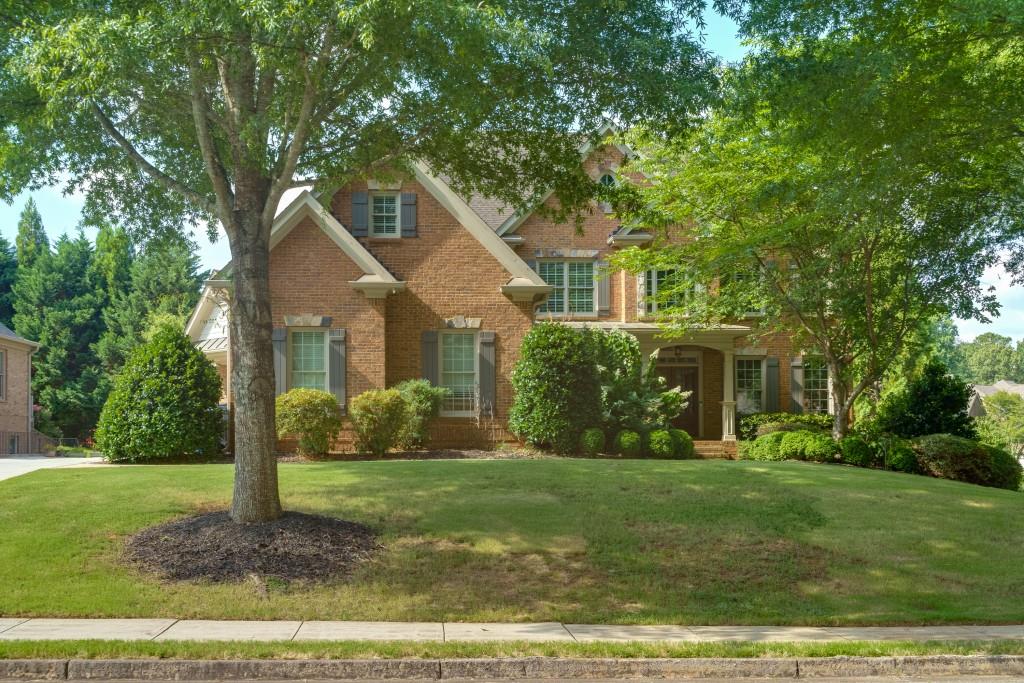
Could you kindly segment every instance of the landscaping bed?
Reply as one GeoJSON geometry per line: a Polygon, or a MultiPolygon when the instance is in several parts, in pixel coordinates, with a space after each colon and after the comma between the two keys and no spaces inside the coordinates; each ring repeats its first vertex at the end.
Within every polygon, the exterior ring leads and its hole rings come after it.
{"type": "Polygon", "coordinates": [[[185,518],[145,529],[126,542],[126,559],[166,579],[229,582],[253,578],[258,582],[266,579],[327,581],[345,579],[361,564],[373,557],[381,549],[375,534],[368,526],[325,516],[286,512],[281,518],[265,524],[235,524],[226,512],[213,512],[185,518]]]}

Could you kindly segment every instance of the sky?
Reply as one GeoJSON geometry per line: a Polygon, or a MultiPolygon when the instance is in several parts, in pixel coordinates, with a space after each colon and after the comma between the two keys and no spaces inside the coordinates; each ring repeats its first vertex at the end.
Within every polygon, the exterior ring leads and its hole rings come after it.
{"type": "MultiPolygon", "coordinates": [[[[20,195],[9,205],[0,200],[0,233],[13,244],[19,214],[30,195],[34,197],[51,241],[56,240],[63,233],[73,234],[78,228],[84,197],[78,194],[64,195],[60,188],[54,187],[20,195]]],[[[1009,277],[1001,267],[987,270],[982,280],[986,288],[991,287],[1002,305],[1001,315],[987,325],[974,321],[956,321],[960,337],[968,341],[984,332],[994,332],[1018,340],[1024,338],[1024,286],[1011,286],[1009,277]]],[[[727,61],[738,61],[746,51],[737,36],[736,25],[727,18],[710,11],[705,16],[706,25],[705,40],[707,48],[727,61]]],[[[214,242],[210,241],[204,230],[197,230],[192,234],[199,248],[201,267],[208,270],[218,269],[228,262],[230,253],[224,235],[214,242]]],[[[86,229],[86,235],[92,239],[96,230],[86,229]]]]}

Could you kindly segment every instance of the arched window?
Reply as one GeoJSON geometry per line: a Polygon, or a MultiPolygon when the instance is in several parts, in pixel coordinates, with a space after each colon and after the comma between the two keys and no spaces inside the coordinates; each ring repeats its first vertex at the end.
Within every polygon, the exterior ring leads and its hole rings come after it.
{"type": "Polygon", "coordinates": [[[605,173],[600,177],[599,182],[603,187],[614,187],[616,183],[616,179],[612,173],[605,173]]]}

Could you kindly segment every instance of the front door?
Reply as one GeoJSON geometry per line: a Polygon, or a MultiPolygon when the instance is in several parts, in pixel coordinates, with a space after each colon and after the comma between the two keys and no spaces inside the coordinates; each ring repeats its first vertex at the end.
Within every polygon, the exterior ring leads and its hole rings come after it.
{"type": "Polygon", "coordinates": [[[699,383],[699,368],[695,366],[662,366],[658,368],[658,373],[665,378],[669,388],[678,387],[685,392],[691,392],[687,406],[677,418],[673,421],[673,425],[685,431],[695,439],[699,438],[699,400],[700,396],[699,383]]]}

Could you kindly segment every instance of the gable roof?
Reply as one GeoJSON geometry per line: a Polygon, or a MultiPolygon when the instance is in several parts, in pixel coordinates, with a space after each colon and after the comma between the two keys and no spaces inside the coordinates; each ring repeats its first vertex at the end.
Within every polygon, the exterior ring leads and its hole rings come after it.
{"type": "Polygon", "coordinates": [[[40,347],[39,343],[26,339],[18,335],[8,327],[2,323],[0,323],[0,339],[7,341],[26,345],[35,349],[40,347]]]}

